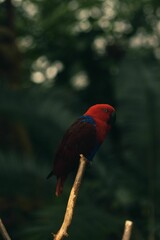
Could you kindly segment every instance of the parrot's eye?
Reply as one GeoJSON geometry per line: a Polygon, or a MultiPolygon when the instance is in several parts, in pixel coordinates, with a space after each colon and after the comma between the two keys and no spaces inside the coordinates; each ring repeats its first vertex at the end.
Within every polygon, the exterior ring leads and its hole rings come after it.
{"type": "Polygon", "coordinates": [[[101,109],[105,112],[109,112],[107,108],[105,108],[101,109]]]}

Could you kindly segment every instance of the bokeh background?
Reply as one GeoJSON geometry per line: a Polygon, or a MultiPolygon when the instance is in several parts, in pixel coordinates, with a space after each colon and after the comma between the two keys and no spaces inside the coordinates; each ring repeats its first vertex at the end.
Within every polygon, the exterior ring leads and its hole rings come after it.
{"type": "Polygon", "coordinates": [[[51,170],[53,157],[57,146],[67,127],[91,105],[97,103],[109,103],[117,109],[117,122],[103,145],[97,154],[91,167],[87,168],[81,188],[71,228],[69,232],[71,240],[75,239],[88,240],[86,239],[116,240],[121,239],[125,220],[130,218],[134,223],[132,239],[139,240],[154,240],[160,238],[160,165],[159,161],[160,151],[160,25],[160,5],[159,0],[67,0],[0,0],[0,215],[10,234],[13,239],[33,240],[52,239],[51,232],[56,233],[62,222],[66,204],[73,181],[73,176],[68,177],[63,195],[59,198],[54,197],[55,179],[46,181],[46,177],[51,170]]]}

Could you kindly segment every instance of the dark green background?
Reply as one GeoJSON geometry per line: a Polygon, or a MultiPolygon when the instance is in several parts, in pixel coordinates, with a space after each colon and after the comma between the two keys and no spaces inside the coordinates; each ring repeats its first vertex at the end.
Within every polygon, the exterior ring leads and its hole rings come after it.
{"type": "Polygon", "coordinates": [[[73,176],[68,177],[63,194],[60,198],[55,198],[55,178],[46,182],[46,177],[51,169],[55,150],[67,127],[90,106],[96,103],[108,103],[114,106],[117,112],[117,122],[94,159],[92,166],[87,168],[80,191],[72,224],[69,233],[69,239],[86,239],[115,240],[121,239],[125,220],[130,219],[135,223],[131,239],[140,240],[154,240],[160,238],[160,192],[159,188],[160,178],[160,166],[159,162],[160,148],[160,45],[160,5],[158,0],[86,0],[61,1],[57,0],[0,0],[0,7],[0,173],[0,216],[13,239],[33,240],[52,239],[51,232],[56,233],[61,224],[67,201],[73,180],[73,176]]]}

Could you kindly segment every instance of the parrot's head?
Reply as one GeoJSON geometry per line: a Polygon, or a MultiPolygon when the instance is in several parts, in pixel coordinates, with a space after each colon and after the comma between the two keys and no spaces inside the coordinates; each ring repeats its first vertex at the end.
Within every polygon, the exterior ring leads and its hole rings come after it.
{"type": "Polygon", "coordinates": [[[115,110],[111,105],[107,104],[97,104],[92,106],[85,112],[84,116],[85,115],[88,115],[96,119],[98,119],[102,121],[104,121],[108,124],[111,125],[115,122],[116,118],[116,114],[115,110]]]}

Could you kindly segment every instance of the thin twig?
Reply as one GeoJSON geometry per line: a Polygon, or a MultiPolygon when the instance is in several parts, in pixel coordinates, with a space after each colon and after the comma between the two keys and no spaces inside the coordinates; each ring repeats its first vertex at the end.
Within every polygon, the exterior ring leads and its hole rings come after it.
{"type": "Polygon", "coordinates": [[[80,161],[79,166],[75,180],[72,188],[70,194],[66,210],[63,222],[60,229],[59,230],[54,236],[54,240],[62,240],[63,238],[68,236],[68,234],[67,232],[72,220],[74,209],[76,202],[76,198],[77,200],[78,193],[82,179],[86,165],[87,161],[87,160],[81,153],[80,157],[80,161]]]}
{"type": "Polygon", "coordinates": [[[1,219],[0,220],[0,231],[4,239],[5,240],[11,240],[11,239],[3,223],[1,219]]]}
{"type": "Polygon", "coordinates": [[[132,221],[126,220],[125,222],[125,226],[123,235],[122,240],[130,240],[131,234],[133,223],[132,221]]]}

